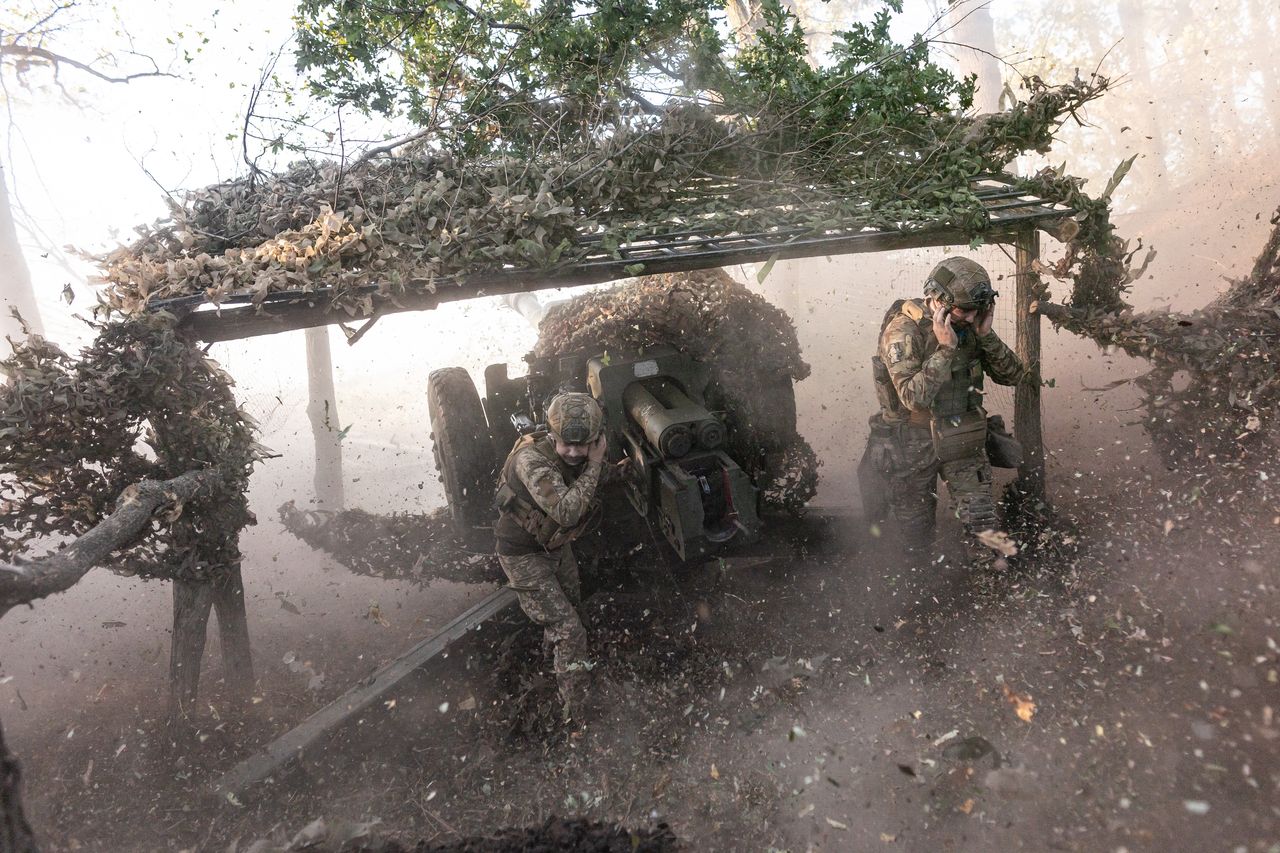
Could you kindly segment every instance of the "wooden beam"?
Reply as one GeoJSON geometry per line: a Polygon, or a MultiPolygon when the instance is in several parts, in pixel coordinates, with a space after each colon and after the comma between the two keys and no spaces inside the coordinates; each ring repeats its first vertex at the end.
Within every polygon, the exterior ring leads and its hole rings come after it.
{"type": "Polygon", "coordinates": [[[379,670],[367,680],[347,692],[265,747],[262,751],[239,763],[215,783],[215,793],[222,798],[235,797],[254,784],[273,776],[317,746],[348,721],[381,702],[383,697],[465,634],[515,604],[517,595],[510,588],[504,587],[492,593],[444,627],[441,631],[414,646],[401,656],[379,670]]]}
{"type": "Polygon", "coordinates": [[[1014,396],[1015,408],[1014,434],[1024,447],[1024,461],[1019,471],[1019,487],[1035,502],[1045,503],[1045,460],[1041,412],[1041,356],[1040,315],[1032,308],[1042,292],[1041,283],[1033,268],[1034,262],[1039,258],[1040,238],[1036,228],[1029,228],[1016,238],[1016,354],[1033,369],[1033,376],[1016,387],[1014,396]]]}
{"type": "MultiPolygon", "coordinates": [[[[385,296],[369,293],[375,312],[383,314],[432,309],[445,302],[496,295],[593,284],[631,277],[636,274],[627,269],[642,261],[644,275],[701,270],[735,264],[764,262],[771,258],[788,259],[968,244],[969,237],[957,229],[938,229],[913,233],[864,232],[856,234],[802,239],[774,245],[751,245],[653,256],[642,259],[594,259],[562,272],[541,274],[518,271],[471,275],[463,285],[440,285],[435,292],[385,296]]],[[[357,320],[361,317],[334,307],[323,291],[290,298],[275,293],[260,306],[247,305],[211,310],[191,311],[182,318],[182,328],[193,338],[209,342],[235,340],[357,320]]],[[[1015,242],[1017,232],[995,231],[985,237],[988,243],[1015,242]]],[[[166,308],[163,302],[155,304],[154,309],[166,308]]]]}

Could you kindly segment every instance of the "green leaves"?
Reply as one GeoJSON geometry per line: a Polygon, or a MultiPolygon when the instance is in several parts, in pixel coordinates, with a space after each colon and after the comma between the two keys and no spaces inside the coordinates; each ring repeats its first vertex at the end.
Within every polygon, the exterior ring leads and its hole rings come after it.
{"type": "Polygon", "coordinates": [[[1123,161],[1117,166],[1108,182],[1104,191],[1099,198],[1104,201],[1109,201],[1114,191],[1122,181],[1129,171],[1137,157],[1137,154],[1135,154],[1123,161]]]}
{"type": "Polygon", "coordinates": [[[766,279],[772,270],[774,265],[779,256],[775,253],[766,262],[757,273],[756,278],[758,284],[762,284],[766,279]]]}

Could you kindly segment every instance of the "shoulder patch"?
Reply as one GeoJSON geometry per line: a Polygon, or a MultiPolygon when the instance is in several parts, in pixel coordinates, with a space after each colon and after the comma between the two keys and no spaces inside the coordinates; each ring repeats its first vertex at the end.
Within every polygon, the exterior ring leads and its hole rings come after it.
{"type": "Polygon", "coordinates": [[[889,363],[894,364],[902,361],[905,357],[906,353],[904,344],[898,340],[889,345],[887,353],[889,363]]]}

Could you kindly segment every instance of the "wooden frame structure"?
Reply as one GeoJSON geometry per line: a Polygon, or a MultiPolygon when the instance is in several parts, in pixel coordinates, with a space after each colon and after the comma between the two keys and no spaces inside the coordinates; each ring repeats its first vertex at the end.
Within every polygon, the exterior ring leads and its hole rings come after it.
{"type": "MultiPolygon", "coordinates": [[[[387,295],[368,285],[355,294],[369,297],[374,309],[369,316],[352,316],[337,306],[332,293],[324,290],[273,291],[256,303],[248,295],[230,295],[214,306],[201,294],[154,301],[147,309],[168,311],[180,317],[180,327],[193,339],[209,342],[236,340],[294,330],[362,321],[364,325],[350,336],[353,343],[384,314],[431,309],[447,301],[598,283],[641,275],[680,272],[775,260],[970,244],[969,236],[955,227],[922,225],[890,230],[853,226],[816,232],[798,226],[756,233],[719,234],[707,227],[639,236],[613,250],[605,247],[600,232],[581,232],[577,244],[588,249],[585,258],[571,266],[550,272],[512,267],[437,282],[434,289],[387,295]]],[[[1027,364],[1040,362],[1040,319],[1033,306],[1042,291],[1033,266],[1039,255],[1039,230],[1051,230],[1076,211],[1018,187],[1008,175],[983,175],[971,184],[988,220],[983,241],[1014,246],[1016,262],[1016,352],[1027,364]]],[[[1022,488],[1035,500],[1044,500],[1044,462],[1039,385],[1020,385],[1015,392],[1015,433],[1024,445],[1025,459],[1020,474],[1022,488]]]]}

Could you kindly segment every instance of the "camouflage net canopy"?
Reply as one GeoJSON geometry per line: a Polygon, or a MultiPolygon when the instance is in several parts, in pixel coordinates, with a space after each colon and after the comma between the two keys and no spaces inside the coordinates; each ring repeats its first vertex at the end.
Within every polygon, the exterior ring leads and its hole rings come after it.
{"type": "MultiPolygon", "coordinates": [[[[566,270],[598,245],[610,251],[639,236],[695,230],[721,236],[794,228],[799,235],[862,227],[902,231],[955,227],[977,237],[989,223],[970,183],[978,176],[997,172],[1024,150],[1046,150],[1061,120],[1106,89],[1105,78],[1053,88],[1029,79],[1027,99],[1009,111],[973,121],[959,114],[935,116],[927,131],[903,140],[877,136],[822,146],[822,157],[762,136],[750,118],[692,105],[673,106],[654,116],[617,115],[586,136],[565,139],[559,147],[527,157],[468,160],[426,148],[351,164],[302,162],[275,176],[254,175],[188,193],[168,219],[141,230],[141,239],[101,258],[104,303],[112,310],[132,315],[162,299],[261,301],[272,294],[323,292],[324,303],[353,315],[370,313],[374,296],[433,291],[477,274],[504,271],[551,273],[566,270]]],[[[1081,215],[1084,229],[1107,231],[1105,206],[1081,215]]]]}
{"type": "Polygon", "coordinates": [[[808,377],[811,368],[802,358],[794,325],[787,315],[719,269],[699,272],[651,276],[605,291],[586,294],[554,307],[542,321],[533,359],[577,352],[637,351],[655,345],[670,345],[709,366],[713,380],[708,402],[712,409],[724,412],[729,432],[725,450],[749,473],[761,489],[766,507],[796,513],[816,494],[819,459],[797,430],[791,383],[808,377]],[[761,388],[775,388],[785,382],[785,392],[762,394],[761,388]]]}
{"type": "Polygon", "coordinates": [[[360,509],[333,511],[299,509],[291,500],[279,508],[280,521],[289,532],[314,548],[327,552],[339,563],[357,574],[407,581],[424,585],[436,579],[470,583],[502,581],[503,576],[495,556],[470,552],[457,537],[447,507],[426,514],[408,513],[379,516],[360,509]]]}
{"type": "Polygon", "coordinates": [[[1155,369],[1137,381],[1145,396],[1146,417],[1143,423],[1157,447],[1171,464],[1223,467],[1251,473],[1260,466],[1274,470],[1280,449],[1280,423],[1276,420],[1280,401],[1280,212],[1274,229],[1248,278],[1234,283],[1228,291],[1202,310],[1190,314],[1116,311],[1080,299],[1069,306],[1041,303],[1041,313],[1062,328],[1151,361],[1155,369]]]}
{"type": "Polygon", "coordinates": [[[231,379],[198,349],[175,334],[172,317],[157,316],[100,327],[97,339],[75,359],[43,338],[32,336],[0,364],[6,384],[0,385],[0,549],[0,559],[8,561],[33,545],[76,537],[103,520],[125,488],[142,479],[167,480],[192,470],[214,469],[220,474],[214,485],[171,513],[150,537],[116,554],[111,568],[124,573],[163,578],[206,579],[239,561],[238,530],[254,521],[244,495],[250,472],[262,449],[253,439],[253,422],[237,406],[231,392],[231,379]]]}

